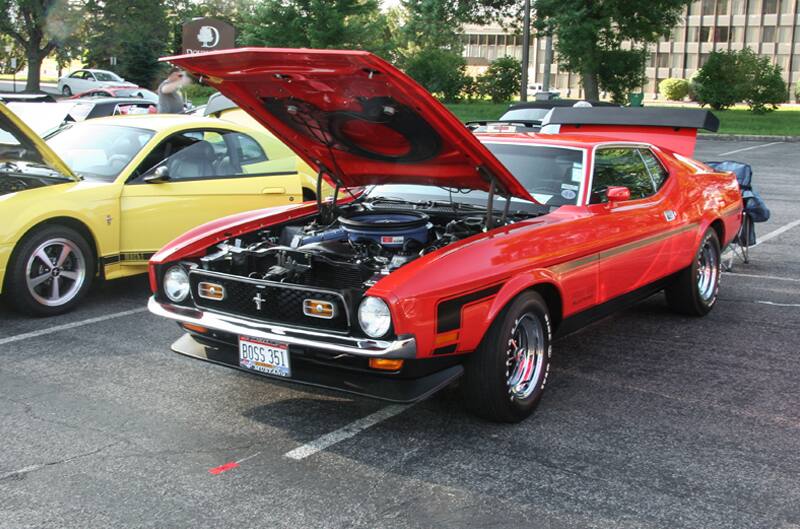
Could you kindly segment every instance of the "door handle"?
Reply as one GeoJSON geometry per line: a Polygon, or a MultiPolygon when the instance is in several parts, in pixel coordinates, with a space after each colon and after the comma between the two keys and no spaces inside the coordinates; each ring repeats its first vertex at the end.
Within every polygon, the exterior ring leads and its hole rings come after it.
{"type": "Polygon", "coordinates": [[[663,212],[664,216],[664,217],[667,222],[671,222],[675,220],[677,216],[674,210],[666,210],[663,212]]]}
{"type": "Polygon", "coordinates": [[[267,188],[263,188],[261,191],[262,194],[285,194],[286,192],[285,187],[269,187],[267,188]]]}

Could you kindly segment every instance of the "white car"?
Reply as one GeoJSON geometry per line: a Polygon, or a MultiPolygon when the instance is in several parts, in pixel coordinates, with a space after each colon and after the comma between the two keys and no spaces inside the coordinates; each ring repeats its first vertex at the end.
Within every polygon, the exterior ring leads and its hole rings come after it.
{"type": "Polygon", "coordinates": [[[58,82],[58,90],[65,96],[70,96],[98,88],[115,86],[120,87],[127,86],[134,87],[138,86],[126,81],[115,73],[106,70],[88,69],[81,69],[60,78],[58,82]]]}

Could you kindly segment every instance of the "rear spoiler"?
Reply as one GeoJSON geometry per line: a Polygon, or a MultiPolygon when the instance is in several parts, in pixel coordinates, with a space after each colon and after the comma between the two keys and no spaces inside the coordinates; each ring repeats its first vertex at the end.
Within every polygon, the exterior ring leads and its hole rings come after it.
{"type": "Polygon", "coordinates": [[[627,141],[638,141],[650,143],[689,157],[693,156],[696,139],[697,130],[702,129],[715,132],[719,129],[719,119],[708,110],[660,107],[656,108],[595,107],[589,108],[561,107],[553,109],[543,118],[541,134],[581,134],[607,137],[627,141]]]}

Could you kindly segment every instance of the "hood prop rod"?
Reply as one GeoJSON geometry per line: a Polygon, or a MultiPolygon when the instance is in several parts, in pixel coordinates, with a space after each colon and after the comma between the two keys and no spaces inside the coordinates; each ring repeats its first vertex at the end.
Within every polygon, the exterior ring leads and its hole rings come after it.
{"type": "Polygon", "coordinates": [[[490,175],[487,203],[486,228],[487,231],[493,229],[494,225],[493,206],[494,197],[496,184],[494,175],[490,175]]]}

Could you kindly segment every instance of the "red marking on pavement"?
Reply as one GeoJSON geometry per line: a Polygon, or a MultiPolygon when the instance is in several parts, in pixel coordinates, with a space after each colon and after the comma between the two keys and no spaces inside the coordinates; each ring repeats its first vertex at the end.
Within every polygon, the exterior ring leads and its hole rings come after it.
{"type": "Polygon", "coordinates": [[[216,475],[220,474],[229,470],[239,467],[239,462],[231,461],[220,466],[213,468],[209,469],[209,473],[216,475]]]}

